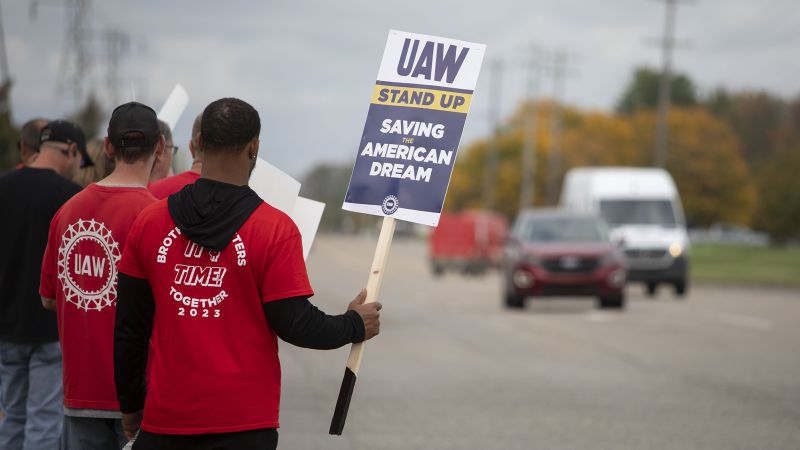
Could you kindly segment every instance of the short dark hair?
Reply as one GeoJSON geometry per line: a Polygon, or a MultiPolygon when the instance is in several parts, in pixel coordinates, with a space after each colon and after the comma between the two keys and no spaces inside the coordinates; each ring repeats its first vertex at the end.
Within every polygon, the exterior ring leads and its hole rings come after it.
{"type": "Polygon", "coordinates": [[[236,152],[242,150],[246,144],[259,136],[260,130],[260,119],[257,111],[249,104],[239,99],[233,98],[223,98],[209,104],[202,113],[200,134],[202,143],[202,151],[207,152],[236,152]]]}
{"type": "Polygon", "coordinates": [[[172,133],[170,128],[168,124],[162,120],[159,119],[158,122],[159,129],[165,140],[172,140],[172,133]]]}
{"type": "Polygon", "coordinates": [[[192,132],[191,141],[193,146],[198,150],[198,140],[197,142],[198,136],[196,136],[200,133],[203,114],[201,111],[196,117],[193,123],[191,134],[192,132]]]}
{"type": "Polygon", "coordinates": [[[40,137],[41,131],[47,124],[49,120],[41,118],[36,118],[28,121],[22,126],[21,131],[20,142],[33,151],[38,151],[40,146],[40,137]]]}

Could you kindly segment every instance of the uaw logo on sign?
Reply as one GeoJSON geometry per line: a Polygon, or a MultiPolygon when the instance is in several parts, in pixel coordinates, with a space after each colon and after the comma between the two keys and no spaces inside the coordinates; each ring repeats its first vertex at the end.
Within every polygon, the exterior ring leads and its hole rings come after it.
{"type": "Polygon", "coordinates": [[[386,215],[390,215],[397,211],[399,207],[399,203],[397,197],[393,195],[389,195],[383,200],[382,205],[382,210],[386,215]]]}
{"type": "Polygon", "coordinates": [[[438,37],[391,30],[388,37],[351,178],[343,205],[344,210],[386,216],[428,225],[437,225],[457,153],[460,140],[485,51],[485,45],[438,37]]]}
{"type": "Polygon", "coordinates": [[[62,236],[58,257],[58,276],[66,301],[85,311],[100,311],[106,307],[115,305],[117,293],[117,264],[121,256],[118,243],[114,239],[110,230],[100,221],[80,219],[68,227],[62,236]]]}

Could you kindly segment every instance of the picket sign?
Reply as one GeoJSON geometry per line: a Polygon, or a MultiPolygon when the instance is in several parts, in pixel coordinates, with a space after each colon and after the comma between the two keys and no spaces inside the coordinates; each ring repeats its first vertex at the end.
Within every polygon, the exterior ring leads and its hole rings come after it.
{"type": "Polygon", "coordinates": [[[297,197],[294,207],[291,213],[289,214],[297,226],[302,238],[303,252],[304,261],[307,259],[320,224],[325,205],[324,203],[301,197],[297,197]]]}
{"type": "MultiPolygon", "coordinates": [[[[353,393],[358,372],[360,367],[366,341],[352,345],[347,361],[343,379],[328,434],[337,435],[342,434],[353,393]]],[[[384,217],[367,284],[367,296],[364,303],[371,303],[376,301],[382,282],[394,232],[396,219],[389,217],[384,217]]]]}
{"type": "MultiPolygon", "coordinates": [[[[464,126],[485,51],[485,45],[439,37],[390,30],[384,52],[352,174],[342,209],[384,217],[367,284],[367,303],[377,301],[397,219],[433,226],[438,224],[464,126]]],[[[331,435],[342,435],[364,349],[364,342],[352,345],[329,431],[331,435]]]]}
{"type": "MultiPolygon", "coordinates": [[[[187,92],[179,82],[174,87],[162,106],[157,115],[158,118],[166,123],[173,132],[180,118],[183,114],[189,102],[189,97],[187,92]]],[[[187,150],[176,154],[173,163],[173,170],[176,174],[190,169],[192,163],[190,152],[187,150]]]]}

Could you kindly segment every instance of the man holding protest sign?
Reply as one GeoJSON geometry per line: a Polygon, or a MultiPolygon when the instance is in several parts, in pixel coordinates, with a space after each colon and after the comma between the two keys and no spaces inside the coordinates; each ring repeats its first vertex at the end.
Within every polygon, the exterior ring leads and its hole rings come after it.
{"type": "MultiPolygon", "coordinates": [[[[485,51],[484,45],[438,37],[390,30],[352,175],[343,206],[345,210],[383,216],[384,218],[368,280],[368,304],[378,294],[394,230],[395,218],[432,226],[437,226],[454,164],[459,143],[485,51]]],[[[343,430],[363,352],[363,343],[357,343],[352,347],[329,430],[330,434],[340,435],[343,430]]]]}
{"type": "Polygon", "coordinates": [[[239,99],[227,98],[212,102],[203,112],[199,143],[203,153],[202,178],[166,199],[144,210],[134,224],[121,260],[115,334],[115,377],[125,432],[130,438],[142,427],[133,449],[189,448],[194,449],[276,449],[280,390],[280,369],[276,336],[304,348],[329,349],[368,339],[378,334],[380,303],[364,304],[364,289],[350,304],[347,313],[332,317],[321,312],[307,300],[312,294],[303,259],[301,237],[294,223],[286,215],[264,202],[247,184],[258,154],[260,121],[257,111],[239,99]],[[145,392],[145,368],[150,360],[145,392]]]}

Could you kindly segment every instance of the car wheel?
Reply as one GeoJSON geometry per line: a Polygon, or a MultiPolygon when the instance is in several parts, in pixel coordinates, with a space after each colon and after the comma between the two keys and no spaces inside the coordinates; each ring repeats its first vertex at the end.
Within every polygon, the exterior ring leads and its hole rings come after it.
{"type": "Polygon", "coordinates": [[[675,295],[680,298],[684,297],[686,295],[688,286],[686,281],[685,279],[679,281],[674,284],[675,291],[675,295]]]}
{"type": "Polygon", "coordinates": [[[433,275],[437,277],[439,277],[443,276],[445,271],[443,266],[439,264],[433,264],[432,269],[433,275]]]}
{"type": "Polygon", "coordinates": [[[625,306],[625,299],[624,294],[619,294],[621,295],[600,297],[598,305],[599,309],[623,309],[625,306]]]}
{"type": "Polygon", "coordinates": [[[648,297],[652,297],[655,296],[657,288],[657,283],[653,282],[649,282],[647,283],[646,284],[646,292],[648,297]]]}
{"type": "Polygon", "coordinates": [[[524,296],[519,295],[510,293],[506,293],[504,299],[504,303],[506,308],[513,309],[520,309],[524,308],[525,304],[525,300],[524,296]]]}

